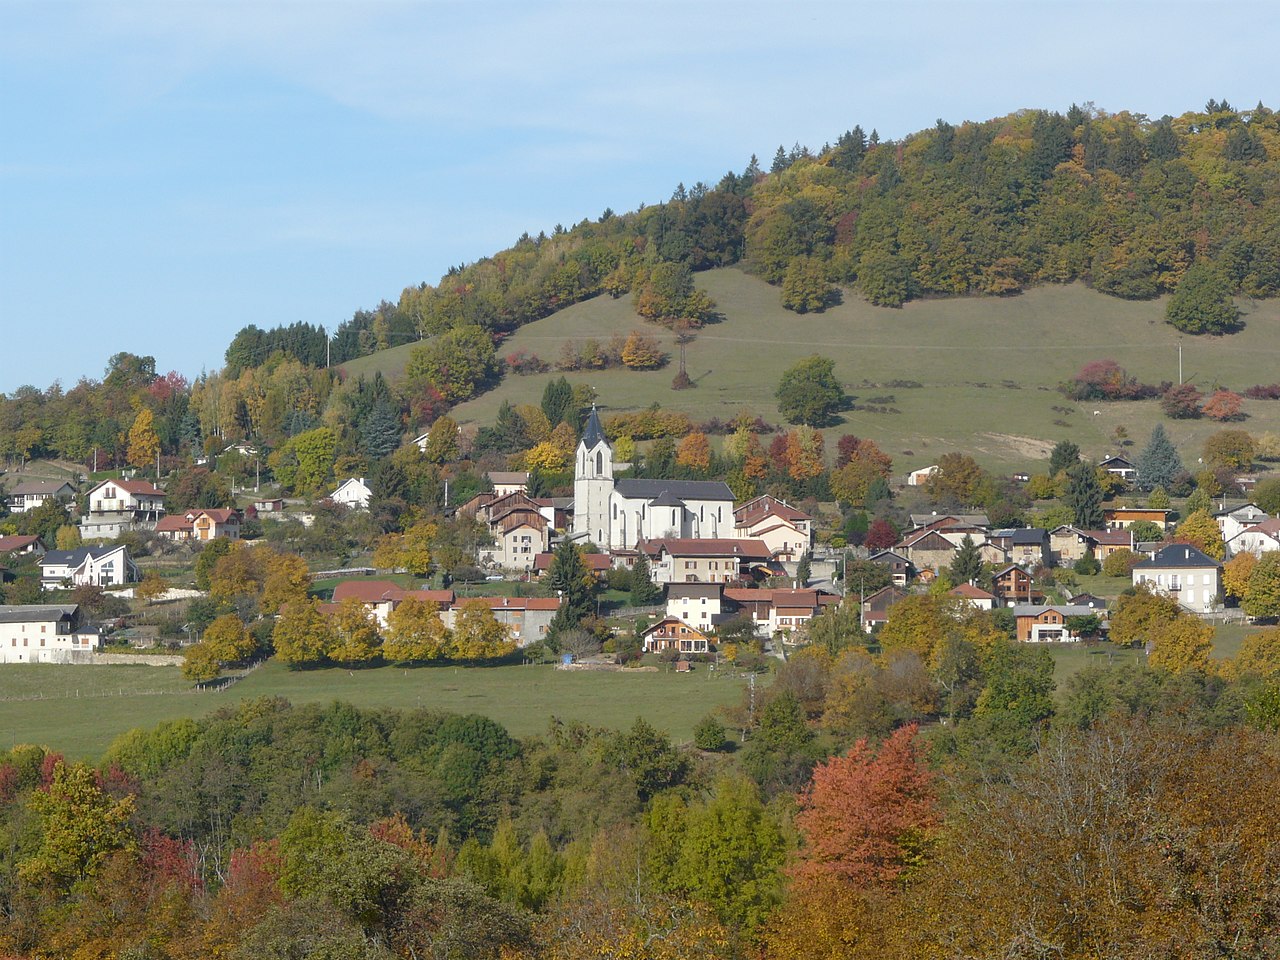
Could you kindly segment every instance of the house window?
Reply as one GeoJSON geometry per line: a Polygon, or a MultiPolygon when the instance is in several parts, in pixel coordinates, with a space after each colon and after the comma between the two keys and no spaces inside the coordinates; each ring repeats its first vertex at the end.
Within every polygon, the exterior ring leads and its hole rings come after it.
{"type": "Polygon", "coordinates": [[[692,569],[696,569],[696,561],[684,561],[684,568],[687,570],[692,569]]]}

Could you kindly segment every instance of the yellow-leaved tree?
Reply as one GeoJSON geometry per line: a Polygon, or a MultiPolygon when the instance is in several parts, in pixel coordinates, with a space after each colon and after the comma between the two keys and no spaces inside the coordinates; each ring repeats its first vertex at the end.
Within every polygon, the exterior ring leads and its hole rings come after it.
{"type": "Polygon", "coordinates": [[[380,538],[373,554],[374,566],[383,569],[402,569],[416,576],[424,576],[430,571],[433,558],[432,550],[439,531],[438,526],[430,521],[421,520],[413,524],[401,534],[387,534],[380,538]]]}
{"type": "Polygon", "coordinates": [[[437,660],[447,656],[449,648],[449,633],[440,616],[436,604],[409,596],[396,605],[387,618],[388,623],[382,650],[385,659],[394,663],[413,663],[437,660]]]}
{"type": "Polygon", "coordinates": [[[1249,580],[1258,562],[1257,556],[1246,551],[1238,553],[1223,565],[1222,580],[1224,594],[1239,599],[1243,599],[1247,591],[1249,580]]]}
{"type": "Polygon", "coordinates": [[[261,611],[266,614],[274,614],[287,603],[305,601],[310,584],[310,576],[306,561],[296,554],[283,554],[271,551],[263,556],[262,564],[265,574],[260,602],[261,611]]]}
{"type": "Polygon", "coordinates": [[[143,407],[137,414],[128,434],[127,461],[133,466],[141,470],[154,465],[160,448],[160,442],[154,427],[154,418],[150,409],[143,407]]]}
{"type": "Polygon", "coordinates": [[[332,619],[334,642],[328,653],[329,659],[348,666],[367,663],[379,654],[379,639],[377,625],[363,602],[353,596],[342,601],[332,619]]]}
{"type": "Polygon", "coordinates": [[[1220,528],[1208,510],[1196,510],[1188,515],[1177,528],[1176,541],[1191,544],[1213,559],[1221,561],[1225,554],[1225,547],[1220,528]]]}
{"type": "Polygon", "coordinates": [[[310,600],[287,604],[280,612],[272,632],[272,641],[277,657],[292,668],[324,662],[334,644],[334,634],[332,624],[319,610],[317,601],[310,600]]]}
{"type": "Polygon", "coordinates": [[[1245,636],[1234,659],[1223,664],[1223,673],[1230,677],[1235,678],[1250,675],[1257,676],[1270,681],[1280,676],[1280,628],[1272,628],[1251,633],[1245,636]]]}
{"type": "Polygon", "coordinates": [[[1176,674],[1191,673],[1204,675],[1208,670],[1214,632],[1212,626],[1203,623],[1196,617],[1184,614],[1179,616],[1161,627],[1153,634],[1154,645],[1147,660],[1151,667],[1176,674]]]}
{"type": "Polygon", "coordinates": [[[484,600],[472,599],[463,602],[456,613],[452,635],[452,654],[454,658],[464,660],[488,660],[499,659],[512,653],[516,648],[508,627],[498,621],[489,605],[484,600]]]}

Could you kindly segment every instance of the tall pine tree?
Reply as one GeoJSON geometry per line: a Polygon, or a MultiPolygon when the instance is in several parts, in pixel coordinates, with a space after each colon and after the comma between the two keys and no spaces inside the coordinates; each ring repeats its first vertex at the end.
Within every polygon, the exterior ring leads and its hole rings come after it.
{"type": "Polygon", "coordinates": [[[1068,472],[1069,486],[1066,499],[1074,514],[1074,523],[1079,529],[1090,530],[1102,529],[1104,523],[1102,507],[1103,493],[1094,465],[1086,461],[1078,464],[1068,472]]]}
{"type": "Polygon", "coordinates": [[[972,583],[981,576],[983,569],[983,562],[978,548],[970,535],[966,534],[960,544],[950,567],[951,577],[957,584],[972,583]]]}
{"type": "Polygon", "coordinates": [[[1168,489],[1178,475],[1184,472],[1182,461],[1164,429],[1163,424],[1158,424],[1153,430],[1148,444],[1138,456],[1135,466],[1138,472],[1137,483],[1144,490],[1151,490],[1157,486],[1168,489]]]}

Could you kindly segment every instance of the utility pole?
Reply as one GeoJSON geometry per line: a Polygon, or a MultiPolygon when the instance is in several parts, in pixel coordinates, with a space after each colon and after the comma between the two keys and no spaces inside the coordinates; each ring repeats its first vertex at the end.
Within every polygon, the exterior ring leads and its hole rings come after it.
{"type": "Polygon", "coordinates": [[[1179,379],[1178,381],[1180,386],[1183,382],[1183,364],[1182,341],[1179,337],[1178,344],[1179,379]]]}

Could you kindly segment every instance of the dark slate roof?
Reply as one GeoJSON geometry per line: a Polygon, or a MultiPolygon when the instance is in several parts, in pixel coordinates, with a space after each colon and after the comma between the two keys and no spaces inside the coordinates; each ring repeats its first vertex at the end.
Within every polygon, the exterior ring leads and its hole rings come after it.
{"type": "Polygon", "coordinates": [[[596,408],[593,403],[583,433],[582,442],[588,450],[600,443],[608,443],[600,422],[596,408]]]}
{"type": "Polygon", "coordinates": [[[650,502],[651,506],[679,507],[683,508],[685,505],[684,501],[673,495],[668,490],[664,490],[659,496],[650,502]]]}
{"type": "Polygon", "coordinates": [[[42,566],[79,566],[86,558],[91,556],[96,559],[117,550],[119,546],[104,546],[102,547],[82,547],[68,551],[48,551],[43,557],[40,562],[42,566]]]}
{"type": "Polygon", "coordinates": [[[0,605],[0,622],[7,623],[39,622],[74,618],[77,610],[77,605],[0,605]]]}
{"type": "Polygon", "coordinates": [[[685,500],[720,500],[733,501],[733,495],[727,484],[721,481],[670,480],[653,479],[622,479],[615,482],[615,488],[619,494],[629,499],[655,500],[665,494],[685,500]]]}
{"type": "Polygon", "coordinates": [[[666,594],[668,599],[685,597],[694,598],[720,598],[723,590],[723,584],[715,583],[668,583],[666,587],[666,594]]]}
{"type": "Polygon", "coordinates": [[[1134,569],[1220,567],[1220,563],[1189,544],[1172,544],[1156,552],[1152,558],[1135,564],[1134,569]]]}
{"type": "Polygon", "coordinates": [[[1013,545],[1026,544],[1034,545],[1043,543],[1046,536],[1046,531],[1042,528],[1023,528],[1014,530],[1011,537],[1013,545]]]}

